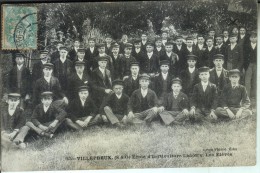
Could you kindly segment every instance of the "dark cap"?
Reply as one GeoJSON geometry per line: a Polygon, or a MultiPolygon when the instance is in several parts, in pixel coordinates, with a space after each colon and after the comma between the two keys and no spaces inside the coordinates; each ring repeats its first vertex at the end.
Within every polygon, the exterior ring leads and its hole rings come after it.
{"type": "Polygon", "coordinates": [[[112,43],[112,48],[119,48],[120,46],[116,41],[113,45],[112,43]]]}
{"type": "Polygon", "coordinates": [[[233,33],[229,35],[230,39],[232,37],[238,37],[238,34],[235,34],[233,33]]]}
{"type": "Polygon", "coordinates": [[[155,43],[157,41],[162,41],[162,38],[160,37],[156,37],[155,39],[155,43]]]}
{"type": "Polygon", "coordinates": [[[142,40],[140,38],[136,38],[133,40],[134,44],[141,43],[142,40]]]}
{"type": "Polygon", "coordinates": [[[173,45],[173,42],[167,41],[165,44],[165,46],[173,45]]]}
{"type": "Polygon", "coordinates": [[[51,63],[45,63],[44,65],[43,63],[43,68],[53,69],[54,67],[55,66],[51,63]]]}
{"type": "Polygon", "coordinates": [[[44,91],[46,92],[42,92],[41,95],[42,98],[48,96],[53,96],[53,92],[49,91],[44,91]]]}
{"type": "Polygon", "coordinates": [[[18,93],[9,93],[8,95],[8,99],[11,98],[16,98],[18,99],[22,96],[18,93]]]}
{"type": "Polygon", "coordinates": [[[64,46],[63,46],[58,49],[63,50],[69,51],[68,50],[68,48],[64,46]]]}
{"type": "Polygon", "coordinates": [[[197,39],[199,37],[203,37],[204,39],[204,35],[200,34],[198,34],[197,39]]]}
{"type": "Polygon", "coordinates": [[[89,89],[89,87],[85,85],[82,85],[84,86],[80,86],[78,89],[78,92],[84,91],[88,91],[89,89]]]}
{"type": "Polygon", "coordinates": [[[176,36],[175,40],[179,39],[183,39],[183,37],[181,36],[176,36]]]}
{"type": "Polygon", "coordinates": [[[257,37],[257,32],[253,31],[252,31],[250,35],[250,37],[257,37]]]}
{"type": "Polygon", "coordinates": [[[221,59],[224,60],[224,55],[220,54],[216,54],[213,56],[213,60],[217,59],[221,59]]]}
{"type": "Polygon", "coordinates": [[[186,38],[186,42],[188,40],[193,40],[193,37],[190,36],[186,38]]]}
{"type": "Polygon", "coordinates": [[[154,43],[150,41],[148,41],[146,45],[147,46],[153,46],[154,48],[154,43]]]}
{"type": "Polygon", "coordinates": [[[216,38],[219,37],[223,38],[225,36],[222,34],[218,34],[214,37],[216,38]]]}
{"type": "Polygon", "coordinates": [[[197,56],[193,54],[189,54],[188,56],[187,54],[187,60],[196,60],[196,62],[198,57],[197,56]]]}
{"type": "Polygon", "coordinates": [[[97,44],[97,46],[98,48],[105,47],[105,43],[101,43],[97,44]]]}
{"type": "Polygon", "coordinates": [[[214,38],[212,37],[208,37],[207,36],[206,41],[209,40],[213,40],[214,42],[214,38]]]}
{"type": "Polygon", "coordinates": [[[83,61],[76,61],[75,64],[75,66],[85,66],[85,62],[83,61]]]}
{"type": "Polygon", "coordinates": [[[117,80],[115,80],[112,82],[112,86],[119,85],[123,86],[124,84],[123,85],[123,80],[115,79],[117,80]]]}
{"type": "Polygon", "coordinates": [[[98,61],[108,61],[108,56],[98,56],[98,61]]]}
{"type": "Polygon", "coordinates": [[[46,54],[47,55],[48,54],[48,50],[42,50],[41,49],[40,54],[46,54]]]}
{"type": "Polygon", "coordinates": [[[125,48],[132,48],[134,46],[130,43],[125,43],[125,48]]]}
{"type": "Polygon", "coordinates": [[[171,63],[167,60],[161,60],[160,62],[160,66],[163,65],[169,65],[171,63]]]}
{"type": "Polygon", "coordinates": [[[230,76],[236,75],[240,76],[240,72],[239,69],[233,69],[229,71],[228,74],[230,76]]]}
{"type": "Polygon", "coordinates": [[[89,39],[88,37],[88,41],[95,41],[95,38],[94,37],[90,37],[89,39]]]}
{"type": "Polygon", "coordinates": [[[179,78],[175,78],[172,80],[172,84],[180,84],[181,85],[182,84],[182,80],[179,78]]]}
{"type": "Polygon", "coordinates": [[[131,64],[131,66],[139,66],[139,62],[137,61],[132,61],[131,64]]]}
{"type": "Polygon", "coordinates": [[[146,79],[146,80],[150,80],[150,76],[148,74],[144,73],[140,75],[139,80],[146,79]]]}
{"type": "Polygon", "coordinates": [[[79,47],[78,52],[83,53],[85,53],[85,49],[84,48],[80,48],[79,47]]]}
{"type": "Polygon", "coordinates": [[[199,73],[205,72],[209,72],[210,70],[210,68],[205,66],[204,67],[200,67],[198,70],[199,73]]]}
{"type": "Polygon", "coordinates": [[[144,32],[140,35],[144,35],[148,36],[147,32],[144,32]]]}
{"type": "Polygon", "coordinates": [[[75,38],[74,41],[75,43],[76,41],[80,42],[80,39],[79,38],[75,38]]]}
{"type": "Polygon", "coordinates": [[[57,34],[63,34],[63,32],[61,31],[57,31],[57,34]]]}
{"type": "Polygon", "coordinates": [[[15,56],[16,57],[23,57],[24,59],[24,55],[20,53],[16,53],[15,56]]]}

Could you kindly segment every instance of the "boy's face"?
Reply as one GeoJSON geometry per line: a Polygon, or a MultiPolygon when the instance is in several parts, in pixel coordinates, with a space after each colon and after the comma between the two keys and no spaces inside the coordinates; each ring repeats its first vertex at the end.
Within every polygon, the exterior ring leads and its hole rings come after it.
{"type": "Polygon", "coordinates": [[[198,37],[198,43],[200,44],[204,44],[204,40],[205,41],[203,37],[198,37]]]}
{"type": "Polygon", "coordinates": [[[155,43],[156,47],[161,47],[162,45],[162,41],[161,40],[157,40],[155,43]]]}
{"type": "Polygon", "coordinates": [[[15,60],[17,65],[21,65],[24,64],[24,58],[22,57],[16,57],[16,59],[15,60]]]}
{"type": "Polygon", "coordinates": [[[129,38],[128,37],[127,35],[122,35],[122,40],[125,41],[129,38]]]}
{"type": "Polygon", "coordinates": [[[154,47],[150,45],[147,45],[146,47],[146,51],[149,53],[151,53],[154,49],[154,47]]]}
{"type": "Polygon", "coordinates": [[[116,85],[113,87],[113,91],[116,93],[114,94],[121,95],[123,90],[123,86],[121,85],[116,85]]]}
{"type": "Polygon", "coordinates": [[[142,89],[147,89],[149,85],[150,81],[146,79],[140,79],[139,83],[142,89]]]}
{"type": "Polygon", "coordinates": [[[112,50],[112,51],[114,54],[118,54],[119,52],[119,48],[118,47],[114,47],[112,50]]]}
{"type": "Polygon", "coordinates": [[[105,47],[99,47],[98,50],[100,54],[106,53],[105,52],[105,47]]]}
{"type": "Polygon", "coordinates": [[[208,39],[206,43],[208,47],[211,47],[213,44],[213,40],[212,39],[208,39]]]}
{"type": "Polygon", "coordinates": [[[199,77],[201,80],[201,81],[205,82],[209,82],[208,81],[210,75],[209,72],[200,72],[199,77]]]}
{"type": "Polygon", "coordinates": [[[240,77],[239,76],[238,74],[234,74],[236,75],[232,75],[229,77],[229,81],[230,80],[232,84],[238,84],[239,82],[240,77]]]}
{"type": "Polygon", "coordinates": [[[160,68],[162,73],[164,73],[164,74],[168,72],[169,68],[169,65],[161,65],[160,68]]]}
{"type": "Polygon", "coordinates": [[[123,50],[126,52],[124,53],[128,55],[131,54],[132,50],[131,48],[127,47],[123,50]]]}
{"type": "Polygon", "coordinates": [[[177,39],[176,42],[176,44],[180,46],[181,44],[182,46],[182,41],[183,43],[182,39],[177,39]]]}
{"type": "Polygon", "coordinates": [[[48,56],[45,54],[40,54],[40,57],[41,61],[47,62],[48,60],[48,56]]]}
{"type": "Polygon", "coordinates": [[[94,40],[90,40],[89,42],[89,46],[92,47],[96,46],[95,45],[95,41],[94,40]]]}
{"type": "Polygon", "coordinates": [[[56,47],[57,47],[57,49],[58,51],[60,47],[64,45],[60,43],[58,43],[56,47]]]}
{"type": "Polygon", "coordinates": [[[60,49],[60,56],[64,58],[67,56],[68,52],[66,50],[62,49],[61,51],[60,49]]]}
{"type": "Polygon", "coordinates": [[[176,83],[174,84],[172,84],[172,89],[174,93],[179,93],[182,88],[182,86],[180,84],[176,83]]]}
{"type": "Polygon", "coordinates": [[[224,31],[223,33],[224,37],[228,37],[229,34],[228,31],[224,31]]]}
{"type": "Polygon", "coordinates": [[[196,33],[192,33],[192,37],[195,38],[197,38],[198,34],[199,33],[194,32],[196,33]]]}
{"type": "Polygon", "coordinates": [[[223,38],[221,37],[217,37],[216,40],[217,44],[219,45],[223,43],[223,38]]]}
{"type": "Polygon", "coordinates": [[[189,67],[191,68],[195,67],[196,63],[196,60],[188,60],[187,62],[189,67]]]}
{"type": "Polygon", "coordinates": [[[240,34],[243,35],[247,32],[246,31],[245,28],[240,28],[240,34]]]}
{"type": "Polygon", "coordinates": [[[112,40],[112,38],[107,37],[106,39],[105,37],[105,42],[111,44],[112,40]]]}
{"type": "Polygon", "coordinates": [[[52,73],[53,69],[49,68],[44,68],[43,71],[45,77],[50,77],[52,73]]]}
{"type": "Polygon", "coordinates": [[[237,34],[238,34],[239,30],[238,32],[238,28],[233,28],[232,33],[237,34]]]}
{"type": "Polygon", "coordinates": [[[251,36],[250,39],[251,42],[253,43],[257,43],[257,37],[251,36]]]}
{"type": "Polygon", "coordinates": [[[147,39],[147,35],[142,35],[141,37],[142,41],[146,41],[147,39]]]}
{"type": "Polygon", "coordinates": [[[215,66],[215,67],[219,68],[223,68],[222,67],[224,63],[224,60],[222,59],[215,59],[213,62],[215,66]]]}
{"type": "Polygon", "coordinates": [[[8,104],[10,109],[16,109],[17,106],[20,102],[21,101],[17,98],[8,98],[8,104]]]}
{"type": "Polygon", "coordinates": [[[82,74],[84,71],[85,67],[82,65],[79,65],[75,66],[76,71],[78,74],[82,74]]]}
{"type": "Polygon", "coordinates": [[[215,33],[215,31],[209,31],[209,36],[214,37],[215,33]]]}
{"type": "Polygon", "coordinates": [[[231,37],[229,38],[230,42],[231,43],[236,43],[237,41],[237,37],[231,37]]]}
{"type": "Polygon", "coordinates": [[[166,52],[172,52],[173,48],[173,46],[171,45],[166,45],[165,48],[166,52]]]}
{"type": "Polygon", "coordinates": [[[43,104],[43,105],[47,107],[51,105],[52,101],[53,101],[52,96],[46,96],[41,99],[41,100],[43,104]]]}
{"type": "Polygon", "coordinates": [[[105,69],[107,65],[107,61],[98,61],[99,67],[103,69],[105,69]]]}
{"type": "Polygon", "coordinates": [[[141,42],[137,43],[134,44],[135,48],[139,49],[140,47],[141,49],[141,42]]]}
{"type": "Polygon", "coordinates": [[[162,33],[162,37],[163,39],[167,39],[168,35],[167,33],[162,33]]]}
{"type": "Polygon", "coordinates": [[[191,40],[187,40],[186,43],[187,47],[192,47],[193,43],[193,41],[191,40]]]}
{"type": "Polygon", "coordinates": [[[131,69],[131,74],[135,76],[138,75],[139,71],[139,66],[131,66],[130,71],[131,69]]]}
{"type": "Polygon", "coordinates": [[[80,42],[79,41],[75,41],[74,44],[75,47],[79,47],[80,46],[80,42]]]}
{"type": "Polygon", "coordinates": [[[80,91],[79,94],[79,98],[82,100],[86,100],[89,94],[89,91],[80,91]]]}
{"type": "Polygon", "coordinates": [[[80,61],[84,60],[85,53],[83,52],[78,52],[77,54],[78,58],[80,61]]]}

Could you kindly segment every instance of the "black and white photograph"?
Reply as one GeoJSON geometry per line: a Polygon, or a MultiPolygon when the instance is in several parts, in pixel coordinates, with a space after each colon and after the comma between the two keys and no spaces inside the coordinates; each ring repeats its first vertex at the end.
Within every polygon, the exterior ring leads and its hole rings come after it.
{"type": "Polygon", "coordinates": [[[258,44],[257,27],[258,13],[256,0],[182,0],[178,1],[139,1],[101,2],[53,2],[1,3],[0,93],[1,139],[1,171],[49,171],[119,169],[213,167],[236,167],[247,166],[254,167],[257,163],[257,51],[258,44]]]}

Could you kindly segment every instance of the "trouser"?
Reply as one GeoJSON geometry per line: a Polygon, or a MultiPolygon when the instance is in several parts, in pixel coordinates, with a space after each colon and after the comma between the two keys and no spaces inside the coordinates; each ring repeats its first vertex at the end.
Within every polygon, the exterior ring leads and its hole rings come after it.
{"type": "MultiPolygon", "coordinates": [[[[65,123],[70,127],[75,130],[80,131],[78,130],[82,130],[90,126],[96,125],[101,123],[102,121],[102,119],[100,115],[99,114],[94,117],[95,118],[90,119],[90,120],[87,126],[83,128],[84,127],[82,127],[78,124],[74,122],[69,118],[65,118],[65,123]]],[[[85,116],[78,119],[79,120],[84,121],[90,118],[90,116],[85,116]]]]}
{"type": "Polygon", "coordinates": [[[211,112],[211,110],[203,108],[196,108],[195,113],[194,115],[190,115],[190,119],[193,121],[198,121],[196,122],[201,121],[208,121],[210,122],[214,119],[209,116],[211,112]]]}
{"type": "Polygon", "coordinates": [[[8,135],[11,133],[6,132],[1,135],[1,142],[2,146],[8,148],[9,145],[13,143],[11,142],[16,142],[20,143],[25,141],[24,140],[26,136],[27,135],[30,128],[26,126],[23,126],[16,135],[13,139],[9,139],[8,135]]]}
{"type": "Polygon", "coordinates": [[[146,121],[146,122],[150,122],[155,118],[157,117],[158,113],[158,111],[153,109],[154,108],[150,108],[150,109],[137,113],[134,113],[135,117],[135,118],[146,121]]]}
{"type": "MultiPolygon", "coordinates": [[[[27,126],[32,130],[36,132],[37,134],[42,135],[44,135],[42,134],[46,132],[49,133],[53,133],[51,134],[55,133],[55,132],[64,121],[63,119],[61,122],[60,120],[54,128],[51,128],[46,131],[43,130],[36,126],[31,122],[27,122],[26,125],[27,126]]],[[[42,123],[43,125],[48,127],[53,121],[50,122],[42,123]]]]}
{"type": "Polygon", "coordinates": [[[56,100],[52,102],[53,106],[60,108],[64,110],[66,110],[64,109],[68,106],[67,105],[61,98],[60,100],[56,100]]]}
{"type": "Polygon", "coordinates": [[[250,63],[246,71],[245,76],[245,86],[247,90],[248,96],[251,97],[255,97],[256,95],[256,85],[257,77],[256,79],[257,68],[255,63],[250,63]]]}
{"type": "Polygon", "coordinates": [[[160,113],[159,114],[159,115],[164,123],[166,124],[164,125],[169,125],[173,123],[179,124],[183,122],[187,117],[188,116],[183,113],[184,112],[178,111],[164,111],[160,113]]]}
{"type": "Polygon", "coordinates": [[[107,107],[104,107],[104,111],[108,119],[111,123],[112,125],[118,123],[124,119],[125,119],[125,115],[115,114],[114,114],[112,110],[109,106],[105,106],[107,107]]]}
{"type": "MultiPolygon", "coordinates": [[[[224,108],[220,107],[218,107],[215,111],[216,116],[224,118],[230,118],[227,112],[224,108]]],[[[252,111],[248,109],[244,109],[241,114],[241,118],[244,118],[248,116],[252,115],[252,111]]],[[[231,107],[229,108],[234,115],[236,115],[236,114],[240,108],[237,108],[231,107]]]]}

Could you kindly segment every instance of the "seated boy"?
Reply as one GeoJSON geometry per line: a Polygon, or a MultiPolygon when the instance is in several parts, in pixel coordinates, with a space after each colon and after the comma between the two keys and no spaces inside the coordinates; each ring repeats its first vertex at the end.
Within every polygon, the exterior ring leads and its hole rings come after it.
{"type": "Polygon", "coordinates": [[[129,100],[129,97],[124,93],[123,92],[123,81],[121,80],[114,80],[113,83],[113,89],[114,93],[113,93],[107,97],[106,101],[105,99],[101,107],[104,110],[101,110],[101,113],[105,112],[107,118],[111,124],[121,128],[121,127],[125,126],[123,124],[127,122],[127,104],[129,100]]]}
{"type": "Polygon", "coordinates": [[[62,109],[56,106],[54,106],[53,101],[53,93],[49,91],[47,91],[41,93],[41,101],[42,103],[36,106],[33,112],[31,122],[30,121],[25,124],[38,134],[42,136],[46,136],[52,138],[55,132],[59,126],[63,123],[64,119],[66,116],[66,112],[62,109]]]}
{"type": "Polygon", "coordinates": [[[250,104],[250,100],[247,94],[246,88],[242,85],[239,84],[240,75],[240,71],[238,69],[234,69],[229,71],[229,80],[232,82],[225,86],[222,92],[221,99],[221,105],[223,106],[216,108],[216,113],[217,117],[226,117],[232,119],[241,119],[246,117],[252,115],[252,111],[250,109],[249,111],[250,104]]]}
{"type": "Polygon", "coordinates": [[[189,101],[187,95],[182,92],[181,91],[182,87],[180,78],[176,78],[172,80],[172,84],[171,89],[172,87],[172,92],[168,93],[166,97],[164,98],[163,109],[165,111],[160,112],[159,114],[165,124],[166,125],[177,124],[181,124],[189,115],[188,107],[189,105],[189,101]]]}
{"type": "Polygon", "coordinates": [[[90,98],[89,94],[89,90],[88,86],[80,86],[78,89],[78,93],[79,97],[77,97],[69,103],[68,109],[67,110],[68,114],[68,118],[66,118],[66,122],[68,126],[69,126],[75,130],[79,131],[84,129],[88,127],[89,126],[97,124],[101,119],[100,115],[97,115],[98,109],[94,103],[94,101],[90,98]]]}
{"type": "Polygon", "coordinates": [[[8,148],[13,144],[18,147],[22,149],[26,148],[26,144],[24,143],[24,139],[27,134],[29,130],[29,127],[25,126],[26,120],[25,115],[24,117],[23,110],[19,107],[20,99],[21,95],[17,93],[9,93],[8,96],[7,105],[3,105],[1,109],[1,141],[2,145],[4,148],[8,148]]]}
{"type": "Polygon", "coordinates": [[[212,122],[213,121],[217,118],[215,114],[215,110],[217,106],[217,99],[218,97],[216,85],[209,82],[209,73],[210,69],[207,67],[203,67],[199,68],[199,77],[202,81],[194,86],[194,87],[190,105],[191,106],[190,115],[190,119],[193,121],[199,121],[204,120],[212,122]]]}

